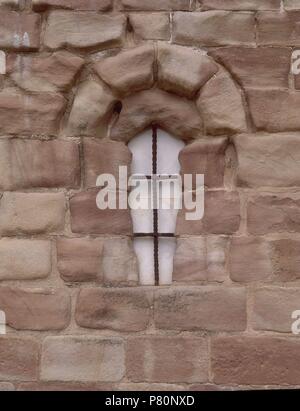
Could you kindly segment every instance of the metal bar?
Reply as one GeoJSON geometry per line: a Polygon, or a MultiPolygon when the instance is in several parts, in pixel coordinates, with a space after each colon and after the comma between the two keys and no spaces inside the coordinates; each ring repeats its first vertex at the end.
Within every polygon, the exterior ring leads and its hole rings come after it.
{"type": "Polygon", "coordinates": [[[138,237],[136,238],[143,237],[158,237],[171,238],[175,238],[175,234],[173,233],[160,233],[158,232],[157,234],[153,233],[135,233],[134,232],[133,237],[138,237]]]}
{"type": "Polygon", "coordinates": [[[159,248],[158,225],[158,219],[157,196],[157,189],[156,185],[157,169],[157,126],[153,124],[152,129],[152,166],[153,182],[152,186],[153,204],[153,232],[154,254],[154,267],[155,285],[159,285],[159,248]]]}

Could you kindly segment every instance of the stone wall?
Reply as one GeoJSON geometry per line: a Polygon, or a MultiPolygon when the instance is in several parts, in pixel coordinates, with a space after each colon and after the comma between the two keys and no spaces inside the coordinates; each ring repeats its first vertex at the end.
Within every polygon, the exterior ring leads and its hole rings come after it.
{"type": "Polygon", "coordinates": [[[0,0],[0,236],[0,308],[7,316],[7,336],[0,335],[0,390],[82,389],[163,390],[211,390],[265,387],[300,387],[300,337],[291,333],[293,311],[300,310],[300,115],[300,76],[291,75],[292,51],[300,46],[300,5],[298,0],[21,0],[0,0]],[[206,206],[204,220],[191,224],[179,215],[177,227],[178,238],[173,285],[169,287],[139,287],[136,257],[133,252],[131,219],[128,210],[97,210],[95,179],[102,172],[116,174],[119,165],[130,165],[131,156],[125,143],[153,122],[188,143],[179,156],[183,172],[205,173],[206,206]]]}

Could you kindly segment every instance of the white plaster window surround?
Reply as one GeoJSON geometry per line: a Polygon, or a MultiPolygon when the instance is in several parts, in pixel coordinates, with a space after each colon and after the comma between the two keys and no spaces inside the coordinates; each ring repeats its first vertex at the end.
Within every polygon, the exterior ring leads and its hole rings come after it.
{"type": "MultiPolygon", "coordinates": [[[[178,159],[179,153],[184,146],[184,143],[161,129],[157,129],[157,175],[176,175],[180,174],[180,164],[178,159]]],[[[131,169],[132,175],[136,175],[151,176],[153,171],[152,164],[153,147],[152,146],[152,129],[147,129],[138,135],[129,142],[128,146],[132,153],[132,164],[131,169]]],[[[154,248],[154,239],[150,237],[134,238],[134,248],[139,264],[140,285],[155,285],[154,248]]],[[[172,283],[173,261],[176,249],[176,239],[160,237],[158,244],[159,280],[159,285],[167,285],[172,283]]],[[[178,210],[173,208],[167,209],[163,209],[162,204],[173,204],[173,199],[168,196],[164,198],[163,192],[160,192],[159,197],[160,203],[158,207],[158,233],[175,233],[178,210]]],[[[145,233],[153,233],[153,209],[145,210],[131,210],[134,234],[145,233]]],[[[176,195],[176,190],[181,191],[180,180],[174,181],[174,195],[176,195]]],[[[152,195],[145,186],[145,199],[152,195]]]]}

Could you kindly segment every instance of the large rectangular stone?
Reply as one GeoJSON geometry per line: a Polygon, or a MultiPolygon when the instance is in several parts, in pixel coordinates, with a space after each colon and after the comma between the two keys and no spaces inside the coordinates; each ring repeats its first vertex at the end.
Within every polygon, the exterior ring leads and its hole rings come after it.
{"type": "Polygon", "coordinates": [[[257,41],[259,45],[270,45],[274,46],[278,45],[287,46],[300,46],[300,29],[299,27],[300,11],[295,11],[291,13],[266,11],[267,12],[258,12],[257,17],[257,41]]]}
{"type": "MultiPolygon", "coordinates": [[[[234,10],[278,10],[280,7],[280,0],[201,0],[201,3],[204,9],[213,9],[234,10]]],[[[297,1],[299,0],[294,0],[297,1]]]]}

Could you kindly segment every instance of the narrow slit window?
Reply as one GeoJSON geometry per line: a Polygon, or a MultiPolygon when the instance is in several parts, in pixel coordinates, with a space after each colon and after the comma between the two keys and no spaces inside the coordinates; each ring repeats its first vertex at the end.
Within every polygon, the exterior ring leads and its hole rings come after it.
{"type": "Polygon", "coordinates": [[[131,209],[134,237],[134,248],[139,264],[140,285],[167,285],[172,283],[173,263],[176,247],[175,231],[178,209],[174,206],[181,190],[181,181],[178,177],[180,173],[180,167],[178,156],[184,145],[182,141],[153,126],[152,129],[147,129],[130,141],[129,146],[133,156],[132,165],[132,178],[136,179],[141,185],[140,200],[149,206],[141,209],[131,209]]]}

